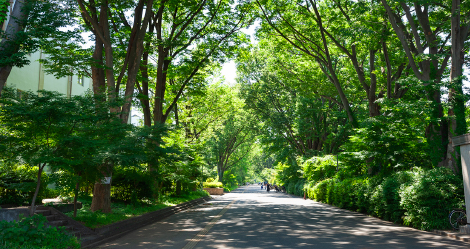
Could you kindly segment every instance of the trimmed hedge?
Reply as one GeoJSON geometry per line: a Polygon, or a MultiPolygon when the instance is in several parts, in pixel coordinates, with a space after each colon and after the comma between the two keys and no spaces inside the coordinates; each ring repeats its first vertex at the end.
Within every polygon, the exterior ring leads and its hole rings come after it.
{"type": "Polygon", "coordinates": [[[222,188],[223,186],[224,185],[220,182],[203,182],[203,187],[206,188],[222,188]]]}
{"type": "Polygon", "coordinates": [[[299,196],[303,196],[304,194],[304,190],[305,180],[303,179],[300,179],[296,180],[292,180],[287,183],[286,192],[290,194],[298,195],[299,196]]]}
{"type": "Polygon", "coordinates": [[[335,178],[326,179],[315,183],[304,184],[308,198],[350,210],[362,212],[394,222],[403,224],[424,230],[439,229],[450,229],[447,219],[447,215],[452,208],[460,206],[463,202],[463,185],[461,179],[446,168],[437,168],[429,170],[418,169],[411,171],[402,171],[387,177],[374,176],[369,178],[365,177],[347,178],[341,181],[335,178]]]}

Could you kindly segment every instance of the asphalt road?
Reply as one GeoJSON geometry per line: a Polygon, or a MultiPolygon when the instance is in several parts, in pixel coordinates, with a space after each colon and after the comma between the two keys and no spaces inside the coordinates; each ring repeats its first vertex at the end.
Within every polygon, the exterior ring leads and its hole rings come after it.
{"type": "Polygon", "coordinates": [[[121,238],[99,247],[104,249],[145,248],[199,249],[208,248],[342,248],[414,248],[470,248],[470,244],[458,241],[442,236],[398,225],[375,218],[297,197],[272,191],[268,193],[257,185],[252,185],[239,188],[231,193],[214,199],[207,203],[177,214],[128,234],[121,238]]]}

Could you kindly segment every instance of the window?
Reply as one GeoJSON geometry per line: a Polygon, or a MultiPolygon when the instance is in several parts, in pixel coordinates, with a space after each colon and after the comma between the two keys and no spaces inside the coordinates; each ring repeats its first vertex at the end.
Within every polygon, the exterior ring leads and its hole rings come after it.
{"type": "Polygon", "coordinates": [[[84,86],[84,76],[79,75],[78,78],[78,84],[82,86],[84,86]]]}

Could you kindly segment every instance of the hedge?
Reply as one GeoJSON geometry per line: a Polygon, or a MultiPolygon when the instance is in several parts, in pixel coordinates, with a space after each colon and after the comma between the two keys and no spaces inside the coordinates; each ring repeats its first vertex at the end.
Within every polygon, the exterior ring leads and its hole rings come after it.
{"type": "Polygon", "coordinates": [[[348,178],[341,180],[334,178],[326,179],[315,183],[311,182],[306,184],[304,189],[307,193],[308,198],[321,202],[330,204],[338,207],[369,214],[376,217],[424,230],[439,229],[450,229],[447,217],[450,210],[463,204],[463,187],[462,180],[448,169],[440,167],[431,170],[417,169],[395,173],[387,177],[374,176],[369,178],[365,177],[348,178]]]}
{"type": "Polygon", "coordinates": [[[203,187],[206,188],[222,188],[223,186],[224,185],[220,182],[203,182],[203,187]]]}

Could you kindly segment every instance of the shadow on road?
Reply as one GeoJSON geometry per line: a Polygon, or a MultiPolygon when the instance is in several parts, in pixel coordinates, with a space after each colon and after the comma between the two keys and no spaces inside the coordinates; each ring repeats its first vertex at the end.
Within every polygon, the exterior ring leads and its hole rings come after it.
{"type": "Polygon", "coordinates": [[[264,190],[259,189],[258,184],[241,188],[229,194],[212,200],[209,205],[202,205],[139,230],[101,248],[182,248],[205,226],[221,212],[232,201],[236,200],[204,237],[197,244],[194,248],[470,248],[470,244],[449,239],[445,237],[395,224],[361,214],[340,209],[327,205],[281,193],[272,192],[268,193],[264,190]]]}

